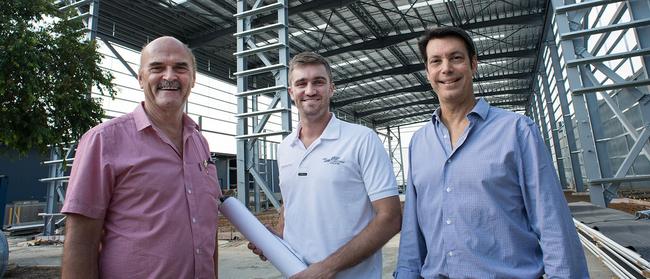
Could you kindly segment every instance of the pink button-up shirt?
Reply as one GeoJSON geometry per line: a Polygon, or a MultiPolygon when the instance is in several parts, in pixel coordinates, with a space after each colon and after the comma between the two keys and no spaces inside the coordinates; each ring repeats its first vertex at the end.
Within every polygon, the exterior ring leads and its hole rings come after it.
{"type": "Polygon", "coordinates": [[[98,125],[83,136],[78,146],[62,212],[79,214],[96,219],[104,219],[104,234],[102,238],[99,261],[100,277],[105,278],[214,278],[214,255],[218,215],[217,201],[221,193],[214,164],[209,163],[209,151],[207,142],[197,130],[198,126],[188,117],[184,115],[183,152],[182,158],[173,143],[160,131],[151,124],[141,103],[133,112],[98,125]]]}

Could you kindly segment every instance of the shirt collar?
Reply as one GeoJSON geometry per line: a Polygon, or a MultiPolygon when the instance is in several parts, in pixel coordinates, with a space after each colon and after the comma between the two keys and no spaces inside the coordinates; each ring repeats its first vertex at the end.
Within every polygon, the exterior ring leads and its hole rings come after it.
{"type": "MultiPolygon", "coordinates": [[[[134,118],[137,131],[140,131],[148,127],[152,126],[152,124],[144,109],[144,102],[141,102],[135,109],[133,112],[133,116],[134,118]]],[[[198,125],[188,116],[184,113],[182,117],[183,124],[184,130],[184,134],[194,130],[198,130],[198,125]]]]}
{"type": "MultiPolygon", "coordinates": [[[[340,135],[340,131],[341,121],[337,119],[334,113],[329,112],[331,113],[331,117],[325,129],[319,138],[322,139],[337,139],[340,135]]],[[[301,126],[299,122],[297,129],[288,136],[291,147],[299,142],[299,137],[301,126]]]]}
{"type": "Polygon", "coordinates": [[[146,114],[145,110],[144,109],[144,102],[141,102],[135,109],[133,113],[133,115],[135,122],[137,130],[140,131],[150,126],[152,126],[151,122],[146,114]]]}
{"type": "MultiPolygon", "coordinates": [[[[489,111],[489,105],[485,99],[483,98],[478,98],[476,103],[472,110],[468,113],[468,117],[470,115],[475,115],[479,116],[483,121],[487,118],[489,111]]],[[[434,112],[432,116],[432,120],[434,123],[440,121],[440,107],[438,107],[434,112]]]]}

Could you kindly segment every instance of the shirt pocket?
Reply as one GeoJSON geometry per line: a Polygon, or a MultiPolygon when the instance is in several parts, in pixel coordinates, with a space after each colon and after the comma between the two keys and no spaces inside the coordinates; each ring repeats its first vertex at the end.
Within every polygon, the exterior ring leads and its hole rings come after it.
{"type": "Polygon", "coordinates": [[[221,195],[220,185],[218,181],[217,170],[215,164],[208,164],[204,167],[199,175],[200,179],[198,180],[199,184],[195,186],[197,186],[198,194],[205,195],[209,198],[211,202],[217,203],[218,199],[221,195]]]}

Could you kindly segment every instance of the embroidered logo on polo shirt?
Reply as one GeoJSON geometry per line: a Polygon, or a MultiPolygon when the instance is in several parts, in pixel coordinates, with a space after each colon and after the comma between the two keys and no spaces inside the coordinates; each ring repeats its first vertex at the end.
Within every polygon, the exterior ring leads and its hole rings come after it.
{"type": "Polygon", "coordinates": [[[330,158],[323,158],[323,162],[326,163],[328,163],[334,165],[338,165],[343,163],[345,162],[339,159],[341,158],[337,156],[333,156],[330,158]]]}

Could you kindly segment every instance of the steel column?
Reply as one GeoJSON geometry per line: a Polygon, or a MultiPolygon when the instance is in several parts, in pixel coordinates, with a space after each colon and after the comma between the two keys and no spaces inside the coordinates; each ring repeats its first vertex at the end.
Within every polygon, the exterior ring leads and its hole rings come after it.
{"type": "Polygon", "coordinates": [[[549,136],[549,130],[547,125],[546,116],[543,109],[542,99],[540,97],[541,94],[539,89],[534,92],[534,99],[537,106],[533,106],[534,113],[538,115],[541,125],[538,126],[542,128],[542,134],[548,151],[551,152],[551,148],[549,136]]]}
{"type": "Polygon", "coordinates": [[[236,17],[237,25],[237,50],[235,54],[237,61],[237,72],[233,75],[237,77],[238,112],[236,116],[238,120],[237,129],[237,187],[238,199],[249,207],[251,189],[254,195],[254,203],[251,207],[260,212],[261,196],[262,192],[278,211],[281,206],[273,191],[268,185],[274,185],[267,180],[272,180],[267,171],[268,159],[265,152],[264,158],[260,157],[260,147],[267,144],[266,137],[277,135],[287,136],[291,130],[291,105],[287,90],[287,69],[289,53],[288,46],[288,5],[287,0],[282,0],[268,5],[259,0],[250,6],[247,0],[238,0],[236,17]],[[260,26],[251,26],[252,19],[269,11],[277,13],[278,23],[260,26]],[[250,76],[271,73],[274,77],[275,85],[264,88],[257,88],[252,83],[250,76]],[[256,36],[269,32],[277,32],[278,40],[276,44],[262,45],[256,44],[256,36]],[[280,113],[282,125],[281,131],[266,131],[265,127],[271,114],[280,113]],[[263,95],[274,94],[267,110],[258,110],[258,96],[263,95]],[[263,65],[252,64],[248,57],[255,55],[262,61],[263,65]],[[268,59],[266,55],[278,55],[277,64],[271,64],[272,59],[268,59]],[[251,106],[249,112],[249,100],[252,101],[251,106]],[[274,108],[279,104],[280,108],[274,108]]]}
{"type": "MultiPolygon", "coordinates": [[[[547,44],[551,58],[551,64],[553,68],[555,82],[563,118],[564,127],[568,145],[569,154],[576,191],[581,192],[585,191],[581,168],[574,131],[573,122],[570,111],[567,95],[568,94],[565,85],[565,81],[563,76],[557,47],[552,41],[547,44]]],[[[553,38],[552,28],[549,28],[550,35],[549,38],[553,38]]]]}
{"type": "Polygon", "coordinates": [[[555,155],[558,174],[561,183],[563,188],[566,189],[568,188],[564,164],[564,157],[561,151],[561,149],[558,132],[558,128],[556,123],[555,114],[553,107],[553,104],[549,88],[548,79],[546,72],[542,71],[541,75],[542,91],[540,93],[545,101],[550,124],[551,128],[552,139],[554,148],[555,155]]]}

